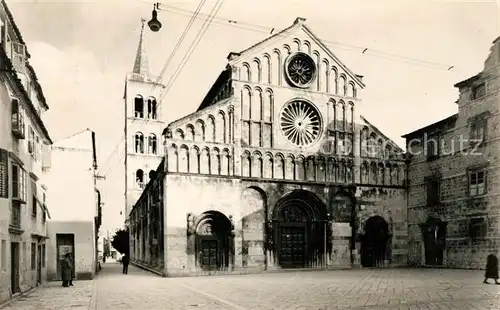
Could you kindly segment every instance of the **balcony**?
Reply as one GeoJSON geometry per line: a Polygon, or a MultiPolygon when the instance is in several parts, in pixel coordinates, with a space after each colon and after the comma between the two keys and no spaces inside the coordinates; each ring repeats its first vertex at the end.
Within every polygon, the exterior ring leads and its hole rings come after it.
{"type": "Polygon", "coordinates": [[[19,202],[13,201],[12,206],[10,222],[9,227],[9,232],[15,234],[21,234],[25,231],[21,229],[21,205],[19,202]]]}
{"type": "Polygon", "coordinates": [[[11,126],[12,133],[16,138],[21,139],[25,139],[25,126],[24,117],[19,106],[19,102],[17,99],[13,99],[12,102],[11,126]]]}

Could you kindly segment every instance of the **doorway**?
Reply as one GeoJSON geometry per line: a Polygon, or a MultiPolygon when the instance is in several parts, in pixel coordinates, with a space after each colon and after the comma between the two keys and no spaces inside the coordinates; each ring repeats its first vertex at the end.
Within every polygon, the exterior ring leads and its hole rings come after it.
{"type": "Polygon", "coordinates": [[[365,223],[365,232],[361,239],[361,263],[363,267],[379,267],[383,265],[387,254],[387,247],[390,237],[388,223],[380,216],[372,216],[365,223]]]}
{"type": "Polygon", "coordinates": [[[280,236],[281,246],[279,256],[279,261],[282,268],[300,268],[305,266],[306,257],[305,256],[306,252],[305,235],[305,225],[288,225],[286,226],[282,226],[280,236]]]}
{"type": "Polygon", "coordinates": [[[228,270],[233,258],[233,247],[234,249],[232,231],[233,227],[231,221],[223,214],[217,211],[207,211],[199,216],[196,221],[195,229],[196,239],[196,263],[203,271],[224,271],[228,270]]]}
{"type": "Polygon", "coordinates": [[[429,217],[425,223],[421,224],[421,228],[423,236],[424,245],[425,251],[425,265],[434,266],[439,266],[443,265],[444,252],[444,248],[446,237],[446,223],[437,218],[429,217]]]}
{"type": "Polygon", "coordinates": [[[57,262],[57,274],[56,276],[57,280],[61,280],[61,272],[62,262],[64,259],[66,254],[71,253],[72,257],[73,270],[72,272],[74,276],[75,272],[75,264],[74,241],[74,234],[56,234],[57,258],[56,256],[57,262]]]}
{"type": "Polygon", "coordinates": [[[41,244],[38,244],[37,249],[37,254],[38,252],[37,259],[37,284],[41,284],[42,282],[42,248],[41,244]]]}
{"type": "Polygon", "coordinates": [[[274,243],[274,250],[277,264],[282,268],[321,268],[325,266],[327,259],[328,249],[331,249],[331,229],[328,223],[328,215],[326,207],[322,201],[313,193],[306,190],[296,190],[284,195],[275,205],[272,216],[271,236],[270,240],[274,243]]]}
{"type": "Polygon", "coordinates": [[[20,291],[20,274],[19,265],[20,261],[19,248],[19,243],[17,242],[11,242],[11,293],[14,294],[20,291]]]}

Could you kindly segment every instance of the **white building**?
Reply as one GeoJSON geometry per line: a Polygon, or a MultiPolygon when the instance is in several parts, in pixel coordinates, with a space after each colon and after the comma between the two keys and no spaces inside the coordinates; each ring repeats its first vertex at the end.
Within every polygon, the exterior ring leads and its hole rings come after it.
{"type": "Polygon", "coordinates": [[[54,143],[52,150],[52,164],[47,182],[53,190],[50,195],[51,217],[48,226],[49,245],[47,251],[47,276],[49,280],[60,280],[60,265],[65,253],[73,252],[75,279],[90,279],[95,277],[97,253],[97,240],[98,230],[96,218],[99,218],[99,210],[97,206],[99,198],[94,185],[92,133],[88,130],[74,136],[54,143]]]}
{"type": "Polygon", "coordinates": [[[1,0],[0,7],[1,41],[0,56],[0,225],[0,302],[10,299],[13,295],[31,288],[46,280],[46,254],[45,241],[47,237],[47,188],[44,178],[44,170],[49,166],[49,147],[52,142],[41,117],[43,113],[49,109],[34,70],[28,62],[29,56],[25,43],[5,2],[1,0]]]}

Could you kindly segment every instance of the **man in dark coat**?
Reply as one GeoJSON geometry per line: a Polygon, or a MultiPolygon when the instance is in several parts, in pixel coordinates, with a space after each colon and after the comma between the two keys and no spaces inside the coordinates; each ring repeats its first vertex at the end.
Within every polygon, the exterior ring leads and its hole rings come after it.
{"type": "Polygon", "coordinates": [[[68,253],[63,260],[61,266],[62,287],[67,287],[72,286],[73,266],[71,257],[71,253],[68,253]]]}
{"type": "Polygon", "coordinates": [[[490,278],[495,280],[495,285],[500,285],[500,282],[498,282],[499,277],[498,264],[498,260],[496,256],[492,254],[491,254],[487,256],[487,261],[485,275],[485,279],[482,283],[488,284],[488,279],[490,278]]]}
{"type": "Polygon", "coordinates": [[[128,272],[129,258],[127,254],[124,254],[122,258],[123,270],[123,274],[127,274],[128,272]]]}

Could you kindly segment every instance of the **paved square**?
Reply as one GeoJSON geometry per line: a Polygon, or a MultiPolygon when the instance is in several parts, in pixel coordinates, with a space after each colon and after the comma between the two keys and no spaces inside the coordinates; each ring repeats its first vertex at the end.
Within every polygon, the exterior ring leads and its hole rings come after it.
{"type": "Polygon", "coordinates": [[[130,266],[129,275],[121,275],[121,265],[114,263],[106,263],[101,273],[96,281],[76,281],[74,287],[68,289],[52,283],[13,303],[6,309],[35,309],[39,310],[56,309],[142,309],[154,310],[177,309],[252,309],[258,310],[275,309],[406,309],[500,309],[500,286],[482,284],[483,271],[415,269],[383,269],[375,270],[367,269],[357,270],[314,272],[289,272],[239,276],[221,276],[186,278],[162,278],[130,266]]]}

